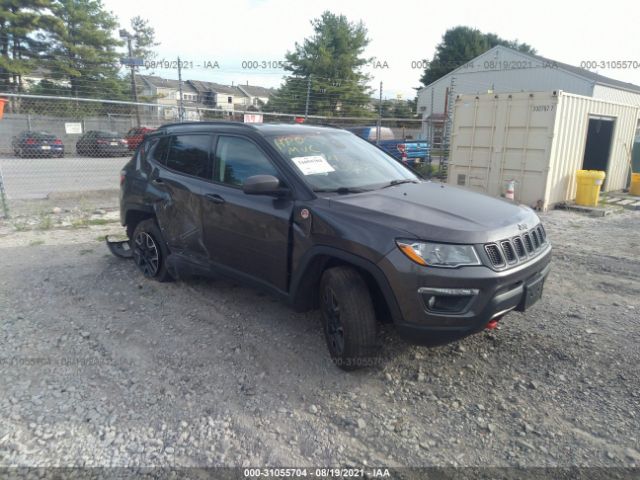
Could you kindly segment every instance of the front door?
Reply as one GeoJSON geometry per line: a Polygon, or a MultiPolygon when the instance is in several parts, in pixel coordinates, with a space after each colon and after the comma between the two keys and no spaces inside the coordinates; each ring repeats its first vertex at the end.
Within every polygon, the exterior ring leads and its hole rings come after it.
{"type": "Polygon", "coordinates": [[[267,174],[283,178],[266,152],[255,142],[247,137],[235,135],[219,135],[215,147],[214,182],[206,188],[202,200],[202,221],[206,248],[211,262],[285,291],[288,285],[288,263],[289,229],[293,203],[292,199],[261,195],[247,195],[242,190],[243,181],[252,175],[267,174]]]}

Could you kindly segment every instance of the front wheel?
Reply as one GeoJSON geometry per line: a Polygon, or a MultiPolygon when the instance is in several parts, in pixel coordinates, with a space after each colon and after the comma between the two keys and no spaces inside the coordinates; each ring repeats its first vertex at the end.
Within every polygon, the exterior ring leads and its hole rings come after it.
{"type": "Polygon", "coordinates": [[[324,272],[320,284],[320,301],[325,337],[330,354],[334,363],[343,370],[354,370],[362,367],[374,365],[378,358],[379,348],[377,341],[377,325],[375,311],[369,290],[362,276],[354,268],[343,266],[332,268],[324,272]]]}
{"type": "Polygon", "coordinates": [[[166,261],[169,253],[161,233],[154,219],[149,219],[141,222],[135,227],[132,237],[130,238],[134,261],[137,266],[145,277],[161,282],[170,281],[172,278],[167,269],[166,261]]]}

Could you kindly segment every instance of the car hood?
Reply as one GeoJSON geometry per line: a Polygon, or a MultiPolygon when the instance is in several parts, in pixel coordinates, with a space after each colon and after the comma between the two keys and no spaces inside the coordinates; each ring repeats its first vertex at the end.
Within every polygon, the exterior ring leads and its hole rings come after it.
{"type": "Polygon", "coordinates": [[[332,197],[330,201],[332,207],[365,220],[382,223],[387,226],[402,230],[420,239],[456,243],[483,243],[509,237],[531,228],[539,222],[535,213],[528,207],[463,188],[432,182],[423,182],[416,184],[404,184],[363,193],[332,197]]]}

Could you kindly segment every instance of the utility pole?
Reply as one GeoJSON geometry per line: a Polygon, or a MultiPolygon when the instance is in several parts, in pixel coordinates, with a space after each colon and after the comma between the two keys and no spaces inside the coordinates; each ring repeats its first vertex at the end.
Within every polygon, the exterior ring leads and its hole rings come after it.
{"type": "Polygon", "coordinates": [[[376,133],[376,145],[380,145],[381,132],[382,110],[382,101],[383,87],[383,83],[381,80],[380,84],[379,95],[379,100],[378,117],[376,133]]]}
{"type": "Polygon", "coordinates": [[[182,86],[181,63],[179,55],[177,59],[178,73],[179,101],[178,109],[178,113],[179,121],[182,122],[184,121],[184,115],[183,92],[182,86]]]}
{"type": "Polygon", "coordinates": [[[120,29],[119,34],[120,38],[126,39],[128,48],[128,59],[131,71],[131,85],[132,97],[135,104],[136,126],[140,126],[141,122],[139,109],[138,100],[137,90],[135,76],[135,65],[133,61],[133,54],[132,41],[133,35],[125,29],[120,29]]]}
{"type": "Polygon", "coordinates": [[[305,107],[305,115],[304,117],[306,122],[308,115],[310,99],[311,85],[311,78],[310,76],[308,77],[307,86],[306,98],[305,107]]]}

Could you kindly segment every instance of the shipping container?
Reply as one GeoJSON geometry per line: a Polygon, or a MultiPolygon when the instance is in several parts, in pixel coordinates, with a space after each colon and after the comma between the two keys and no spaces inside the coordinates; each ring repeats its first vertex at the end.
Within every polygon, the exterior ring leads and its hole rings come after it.
{"type": "Polygon", "coordinates": [[[515,182],[515,201],[544,210],[557,203],[575,199],[576,171],[580,169],[602,170],[607,172],[602,191],[617,191],[627,187],[630,160],[640,112],[639,106],[621,104],[558,91],[458,96],[455,101],[449,167],[448,182],[480,190],[495,196],[503,196],[510,182],[515,182]]]}

